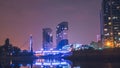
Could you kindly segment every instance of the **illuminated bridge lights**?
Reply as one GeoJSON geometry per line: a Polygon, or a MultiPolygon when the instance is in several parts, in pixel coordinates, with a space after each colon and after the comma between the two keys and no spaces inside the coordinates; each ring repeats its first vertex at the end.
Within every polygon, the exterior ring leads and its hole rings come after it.
{"type": "Polygon", "coordinates": [[[57,51],[35,51],[35,53],[52,53],[50,52],[55,53],[67,53],[71,51],[59,51],[55,50],[57,51]]]}
{"type": "Polygon", "coordinates": [[[69,53],[71,51],[59,50],[61,51],[57,50],[51,50],[53,51],[49,50],[51,51],[35,51],[35,54],[39,54],[43,55],[48,54],[53,54],[56,55],[54,54],[65,53],[69,53]]]}
{"type": "Polygon", "coordinates": [[[65,62],[36,62],[35,65],[46,66],[51,66],[54,65],[52,66],[63,65],[69,65],[69,63],[65,62]]]}

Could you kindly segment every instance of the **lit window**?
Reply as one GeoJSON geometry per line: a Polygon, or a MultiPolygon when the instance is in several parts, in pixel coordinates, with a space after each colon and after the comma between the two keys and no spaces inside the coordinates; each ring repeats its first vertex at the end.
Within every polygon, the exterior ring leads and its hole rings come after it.
{"type": "Polygon", "coordinates": [[[110,34],[111,35],[113,35],[112,31],[110,34]]]}
{"type": "Polygon", "coordinates": [[[118,35],[120,35],[120,32],[118,32],[118,35]]]}
{"type": "Polygon", "coordinates": [[[118,9],[120,9],[120,6],[115,7],[118,9]]]}
{"type": "Polygon", "coordinates": [[[120,42],[120,37],[119,40],[120,42]]]}
{"type": "Polygon", "coordinates": [[[113,23],[109,22],[108,24],[111,25],[113,23]]]}
{"type": "Polygon", "coordinates": [[[118,29],[118,27],[114,27],[114,29],[118,29]]]}
{"type": "Polygon", "coordinates": [[[108,20],[111,20],[111,17],[108,17],[108,20]]]}
{"type": "Polygon", "coordinates": [[[113,19],[117,18],[115,17],[114,15],[113,19]]]}
{"type": "Polygon", "coordinates": [[[109,36],[109,33],[106,33],[105,36],[109,36]]]}
{"type": "Polygon", "coordinates": [[[117,19],[119,17],[113,16],[112,19],[117,19]]]}
{"type": "Polygon", "coordinates": [[[105,31],[107,31],[106,27],[104,30],[105,31]]]}

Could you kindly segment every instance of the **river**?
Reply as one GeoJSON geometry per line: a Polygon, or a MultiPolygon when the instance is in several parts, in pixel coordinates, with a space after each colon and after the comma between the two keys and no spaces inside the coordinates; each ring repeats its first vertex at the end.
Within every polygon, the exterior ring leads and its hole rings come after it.
{"type": "Polygon", "coordinates": [[[26,62],[25,58],[24,60],[0,60],[0,68],[120,68],[120,62],[119,61],[115,62],[117,61],[112,62],[108,62],[96,61],[80,61],[74,60],[72,61],[59,58],[60,59],[42,59],[28,60],[26,62]]]}

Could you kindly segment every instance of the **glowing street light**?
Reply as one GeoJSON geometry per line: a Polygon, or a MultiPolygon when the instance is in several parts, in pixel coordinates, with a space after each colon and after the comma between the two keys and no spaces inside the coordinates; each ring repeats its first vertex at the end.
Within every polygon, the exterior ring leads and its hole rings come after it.
{"type": "Polygon", "coordinates": [[[114,47],[114,45],[112,41],[107,40],[105,43],[105,46],[112,48],[114,47]]]}

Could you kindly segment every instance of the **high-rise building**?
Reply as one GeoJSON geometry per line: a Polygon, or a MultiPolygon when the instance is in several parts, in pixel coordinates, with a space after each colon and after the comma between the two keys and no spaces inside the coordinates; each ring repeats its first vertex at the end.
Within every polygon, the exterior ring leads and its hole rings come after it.
{"type": "Polygon", "coordinates": [[[57,25],[56,30],[57,28],[56,33],[56,39],[57,49],[62,49],[63,46],[68,44],[68,40],[67,36],[68,32],[68,22],[61,22],[61,23],[57,25]]]}
{"type": "Polygon", "coordinates": [[[120,0],[103,0],[102,4],[101,15],[101,38],[104,46],[113,47],[113,48],[116,47],[120,47],[120,0]]]}
{"type": "Polygon", "coordinates": [[[50,28],[43,28],[43,49],[46,50],[50,50],[52,48],[53,40],[52,29],[50,28]]]}

